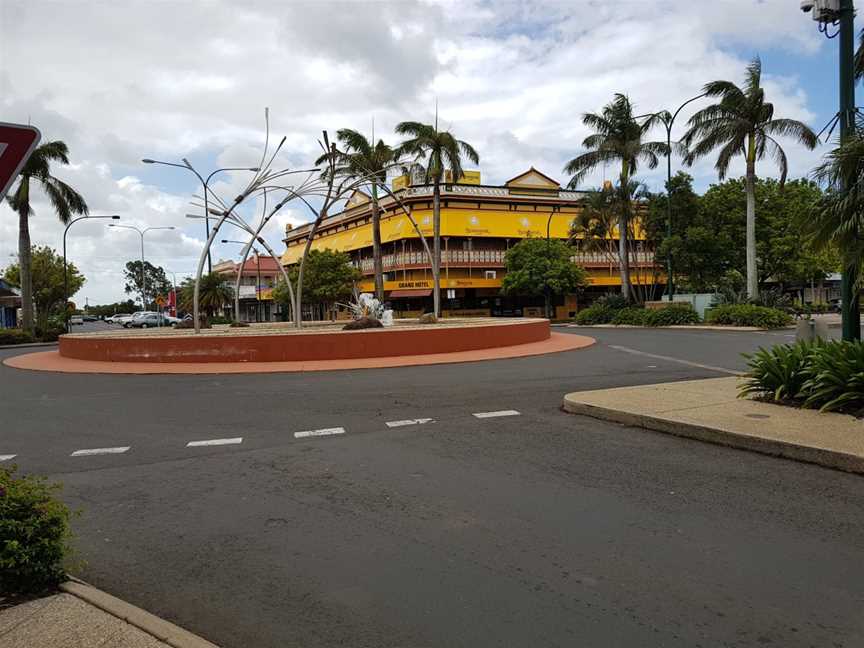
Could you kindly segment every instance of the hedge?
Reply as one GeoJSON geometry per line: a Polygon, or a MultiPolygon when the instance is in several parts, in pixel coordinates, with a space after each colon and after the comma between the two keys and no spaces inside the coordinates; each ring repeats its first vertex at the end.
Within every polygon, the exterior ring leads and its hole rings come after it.
{"type": "Polygon", "coordinates": [[[767,329],[780,328],[790,325],[793,321],[792,316],[782,310],[749,304],[735,304],[733,305],[724,305],[711,309],[706,317],[706,321],[712,324],[734,326],[749,326],[767,329]]]}

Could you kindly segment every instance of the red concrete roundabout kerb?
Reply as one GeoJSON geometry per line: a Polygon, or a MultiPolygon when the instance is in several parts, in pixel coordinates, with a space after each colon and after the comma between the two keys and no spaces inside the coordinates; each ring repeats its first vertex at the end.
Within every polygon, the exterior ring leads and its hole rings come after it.
{"type": "Polygon", "coordinates": [[[270,330],[259,332],[253,329],[213,331],[202,336],[183,331],[160,332],[150,331],[143,335],[121,333],[61,335],[59,350],[20,355],[4,360],[7,366],[24,369],[75,373],[148,374],[202,374],[291,372],[390,367],[466,362],[530,356],[579,349],[595,343],[592,338],[567,334],[551,333],[548,320],[523,319],[519,320],[488,320],[463,323],[446,321],[443,325],[411,326],[344,332],[333,327],[306,331],[270,330]]]}

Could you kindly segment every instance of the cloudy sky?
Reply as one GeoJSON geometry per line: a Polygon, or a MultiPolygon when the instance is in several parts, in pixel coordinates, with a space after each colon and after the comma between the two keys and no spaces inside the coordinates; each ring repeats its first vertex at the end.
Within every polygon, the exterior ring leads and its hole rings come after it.
{"type": "MultiPolygon", "coordinates": [[[[801,119],[819,131],[836,110],[836,40],[827,41],[793,0],[570,0],[566,2],[433,1],[365,2],[142,1],[62,2],[3,0],[0,4],[0,120],[38,125],[45,140],[62,139],[69,144],[72,164],[55,172],[82,192],[94,214],[120,213],[124,223],[141,227],[173,225],[178,229],[147,234],[146,258],[183,277],[192,272],[203,244],[203,224],[184,218],[197,182],[184,170],[141,165],[143,156],[176,162],[185,156],[200,169],[257,164],[263,140],[263,108],[269,106],[273,136],[287,136],[285,165],[306,164],[316,156],[320,130],[347,127],[369,132],[395,143],[392,126],[405,119],[431,121],[437,99],[443,124],[479,150],[484,184],[500,183],[532,165],[566,183],[561,166],[578,153],[586,132],[579,115],[600,109],[616,91],[628,93],[641,113],[676,107],[713,79],[741,80],[748,59],[762,56],[767,93],[778,115],[801,119]]],[[[108,229],[102,221],[79,222],[69,234],[69,255],[88,278],[76,302],[103,303],[123,298],[122,265],[139,254],[139,238],[133,231],[108,229]]],[[[34,243],[61,247],[63,228],[41,195],[37,197],[30,230],[34,243]]],[[[0,268],[16,260],[17,216],[0,205],[0,268]]],[[[792,177],[806,174],[825,149],[810,152],[788,145],[792,177]]],[[[285,223],[300,222],[307,217],[301,210],[286,211],[266,236],[278,252],[285,223]]],[[[715,180],[710,160],[691,169],[700,190],[715,180]]],[[[245,176],[225,174],[215,190],[229,197],[245,176]]],[[[641,178],[654,190],[662,188],[662,174],[644,171],[641,178]]],[[[232,258],[238,246],[217,245],[214,258],[232,258]]],[[[763,176],[776,173],[768,160],[758,169],[763,176]]],[[[585,183],[591,187],[602,179],[602,171],[585,183]]]]}

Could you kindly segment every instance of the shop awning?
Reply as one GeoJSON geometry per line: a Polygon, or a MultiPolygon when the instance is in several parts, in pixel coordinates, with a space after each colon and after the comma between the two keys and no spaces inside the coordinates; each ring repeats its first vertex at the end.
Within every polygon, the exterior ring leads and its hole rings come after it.
{"type": "Polygon", "coordinates": [[[432,289],[415,289],[413,290],[395,290],[390,292],[388,298],[392,299],[399,298],[412,298],[427,297],[432,294],[432,289]]]}

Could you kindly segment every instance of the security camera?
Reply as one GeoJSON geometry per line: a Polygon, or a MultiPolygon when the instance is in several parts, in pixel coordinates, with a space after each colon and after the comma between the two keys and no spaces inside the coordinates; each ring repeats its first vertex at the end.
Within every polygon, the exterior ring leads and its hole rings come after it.
{"type": "Polygon", "coordinates": [[[801,0],[800,7],[801,11],[806,13],[811,11],[814,7],[815,3],[815,0],[801,0]]]}

